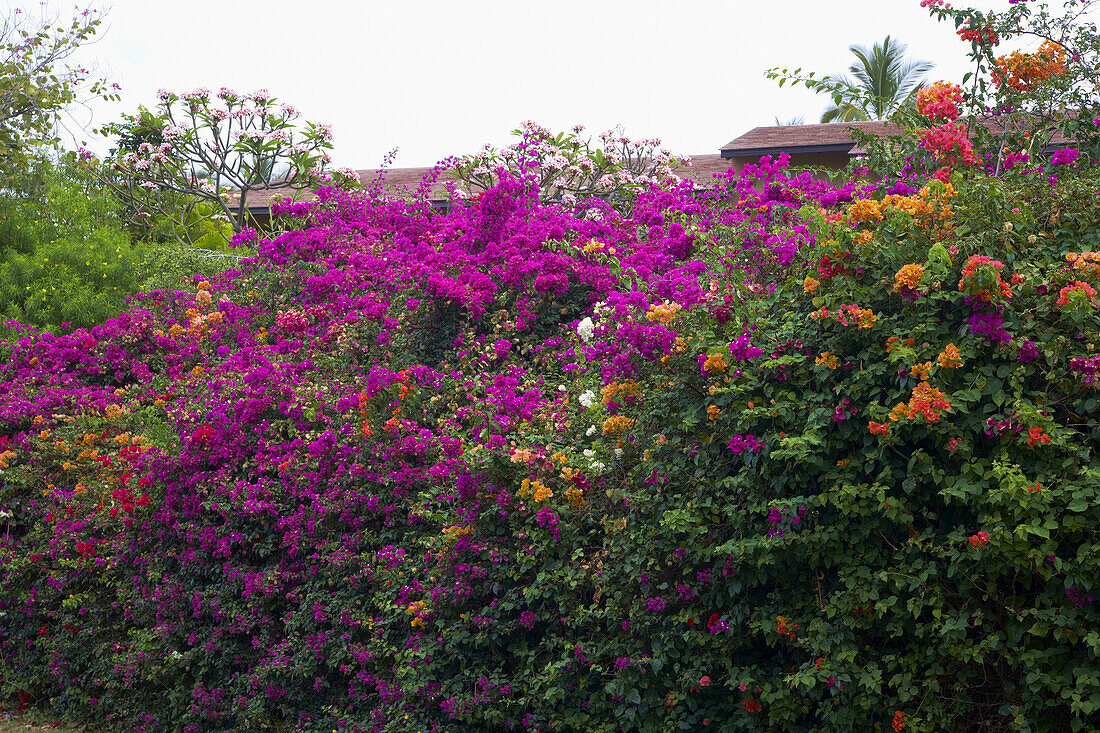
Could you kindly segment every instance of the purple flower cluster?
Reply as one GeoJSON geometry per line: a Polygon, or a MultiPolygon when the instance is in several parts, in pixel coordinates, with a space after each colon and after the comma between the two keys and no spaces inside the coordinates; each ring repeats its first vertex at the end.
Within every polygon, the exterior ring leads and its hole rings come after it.
{"type": "Polygon", "coordinates": [[[747,451],[757,452],[763,449],[766,445],[765,441],[750,434],[736,434],[731,439],[728,448],[732,451],[734,455],[738,455],[747,451]]]}

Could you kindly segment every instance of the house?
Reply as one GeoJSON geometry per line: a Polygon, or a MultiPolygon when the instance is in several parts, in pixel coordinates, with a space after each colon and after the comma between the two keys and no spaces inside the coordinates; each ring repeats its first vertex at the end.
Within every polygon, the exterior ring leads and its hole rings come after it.
{"type": "MultiPolygon", "coordinates": [[[[858,122],[757,127],[723,145],[717,154],[688,155],[690,165],[675,169],[676,175],[705,184],[730,169],[739,171],[748,163],[755,163],[764,155],[790,154],[790,165],[817,167],[839,171],[845,168],[851,159],[863,152],[852,137],[852,128],[871,135],[897,134],[901,127],[884,121],[862,121],[858,122]]],[[[422,180],[434,170],[428,167],[386,169],[384,177],[385,190],[398,194],[416,191],[422,180]]],[[[256,191],[249,194],[248,209],[253,218],[263,227],[268,223],[271,199],[286,194],[286,189],[271,191],[256,191]]],[[[429,195],[432,204],[445,211],[450,208],[450,194],[446,186],[448,178],[444,173],[431,185],[429,195]]],[[[980,123],[996,135],[1004,132],[1003,118],[987,117],[980,123]]],[[[1071,143],[1069,139],[1057,133],[1042,151],[1048,154],[1071,143]]],[[[374,169],[356,171],[363,183],[368,186],[382,171],[374,169]]],[[[235,207],[236,201],[231,198],[231,207],[235,207]]]]}
{"type": "Polygon", "coordinates": [[[851,127],[872,135],[880,135],[900,128],[881,121],[817,124],[756,127],[720,148],[720,156],[738,171],[747,163],[755,163],[764,155],[775,156],[785,151],[791,158],[790,163],[794,166],[819,166],[837,170],[844,168],[855,154],[854,150],[856,145],[851,134],[851,127]]]}

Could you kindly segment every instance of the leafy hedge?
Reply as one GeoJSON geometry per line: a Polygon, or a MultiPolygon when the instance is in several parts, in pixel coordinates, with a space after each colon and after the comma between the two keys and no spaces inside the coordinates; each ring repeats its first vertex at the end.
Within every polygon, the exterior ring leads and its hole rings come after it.
{"type": "Polygon", "coordinates": [[[1096,434],[1100,178],[1086,155],[1058,154],[1052,163],[994,173],[972,166],[832,186],[768,158],[706,186],[647,191],[622,212],[596,200],[569,209],[541,204],[531,183],[511,177],[445,216],[428,205],[322,189],[318,203],[281,206],[296,228],[271,240],[238,235],[257,255],[186,292],[159,290],[133,297],[129,310],[91,329],[27,336],[6,347],[0,403],[0,695],[119,729],[209,731],[264,727],[319,731],[521,730],[1095,730],[1100,701],[1097,537],[1100,512],[1096,434]]]}

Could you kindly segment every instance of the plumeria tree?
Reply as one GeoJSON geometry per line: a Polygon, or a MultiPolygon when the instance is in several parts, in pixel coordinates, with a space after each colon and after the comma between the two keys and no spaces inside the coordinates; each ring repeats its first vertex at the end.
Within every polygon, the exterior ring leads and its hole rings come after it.
{"type": "MultiPolygon", "coordinates": [[[[290,104],[281,103],[264,89],[244,95],[224,87],[214,94],[204,87],[183,95],[161,90],[155,110],[140,108],[136,115],[124,117],[123,122],[105,126],[104,132],[118,138],[118,146],[108,163],[105,179],[139,218],[149,219],[156,214],[170,217],[187,229],[197,217],[212,216],[227,223],[238,233],[249,224],[249,195],[262,190],[297,190],[325,181],[323,170],[330,161],[332,127],[300,120],[300,112],[290,104]]],[[[348,171],[341,178],[352,178],[348,171]]]]}
{"type": "Polygon", "coordinates": [[[467,195],[492,188],[499,182],[501,170],[532,182],[537,188],[540,198],[546,202],[572,205],[587,197],[601,197],[613,203],[624,201],[634,194],[651,186],[679,182],[673,171],[676,167],[687,165],[687,159],[675,156],[656,139],[631,139],[619,128],[601,133],[595,143],[590,136],[584,137],[584,126],[575,126],[570,133],[553,134],[550,130],[532,121],[527,121],[512,133],[520,139],[499,151],[487,146],[478,154],[462,158],[455,166],[456,175],[462,183],[458,195],[467,195]]]}

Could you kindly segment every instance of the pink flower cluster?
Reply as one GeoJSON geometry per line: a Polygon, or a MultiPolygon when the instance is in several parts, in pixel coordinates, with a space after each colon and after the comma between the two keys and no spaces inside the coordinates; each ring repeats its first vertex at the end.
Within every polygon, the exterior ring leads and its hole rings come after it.
{"type": "Polygon", "coordinates": [[[977,162],[972,143],[968,138],[965,126],[956,122],[947,122],[937,127],[918,131],[921,139],[920,147],[930,152],[941,162],[957,165],[973,165],[977,162]]]}

